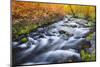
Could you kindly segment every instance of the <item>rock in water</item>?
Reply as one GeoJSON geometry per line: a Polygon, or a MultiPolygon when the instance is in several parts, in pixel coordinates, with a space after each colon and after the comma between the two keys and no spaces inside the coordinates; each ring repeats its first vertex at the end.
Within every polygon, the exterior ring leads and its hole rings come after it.
{"type": "Polygon", "coordinates": [[[91,47],[91,43],[84,38],[80,38],[80,39],[69,40],[65,43],[66,44],[62,46],[61,49],[71,49],[69,48],[79,50],[83,48],[85,48],[83,49],[91,47]]]}

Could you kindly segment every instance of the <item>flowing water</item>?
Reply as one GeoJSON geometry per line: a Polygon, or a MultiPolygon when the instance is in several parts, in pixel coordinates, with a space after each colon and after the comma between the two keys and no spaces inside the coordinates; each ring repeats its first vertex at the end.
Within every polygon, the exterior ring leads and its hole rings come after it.
{"type": "Polygon", "coordinates": [[[90,31],[91,29],[87,27],[87,23],[89,22],[83,19],[79,19],[71,17],[67,17],[69,16],[66,17],[62,20],[60,21],[47,26],[47,27],[38,28],[35,32],[31,32],[27,38],[28,38],[28,41],[26,43],[20,44],[17,42],[13,42],[13,49],[14,53],[13,51],[14,57],[13,56],[14,62],[14,64],[17,65],[23,65],[40,64],[47,64],[56,63],[73,62],[77,62],[82,61],[81,58],[80,54],[80,50],[83,49],[85,50],[87,47],[87,49],[91,48],[92,45],[90,41],[86,40],[86,36],[90,31]]]}

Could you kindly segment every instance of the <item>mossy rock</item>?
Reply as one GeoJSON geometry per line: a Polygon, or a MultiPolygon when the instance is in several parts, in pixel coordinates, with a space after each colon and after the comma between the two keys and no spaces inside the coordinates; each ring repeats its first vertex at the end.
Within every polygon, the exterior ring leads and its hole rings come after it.
{"type": "Polygon", "coordinates": [[[80,54],[82,59],[82,61],[95,61],[96,59],[95,53],[92,52],[92,54],[86,51],[82,50],[81,50],[80,54]]]}
{"type": "Polygon", "coordinates": [[[92,34],[88,34],[90,35],[85,38],[88,40],[92,40],[94,33],[90,33],[92,34]]]}
{"type": "Polygon", "coordinates": [[[21,42],[24,43],[28,41],[28,39],[24,37],[24,38],[21,39],[21,42]]]}
{"type": "Polygon", "coordinates": [[[66,32],[62,30],[60,30],[59,33],[62,34],[66,34],[66,32]]]}
{"type": "Polygon", "coordinates": [[[81,50],[81,54],[80,52],[82,59],[82,61],[91,61],[91,57],[90,53],[87,52],[83,50],[81,50]]]}
{"type": "Polygon", "coordinates": [[[89,21],[87,25],[88,27],[92,27],[96,25],[95,24],[93,21],[89,21]]]}

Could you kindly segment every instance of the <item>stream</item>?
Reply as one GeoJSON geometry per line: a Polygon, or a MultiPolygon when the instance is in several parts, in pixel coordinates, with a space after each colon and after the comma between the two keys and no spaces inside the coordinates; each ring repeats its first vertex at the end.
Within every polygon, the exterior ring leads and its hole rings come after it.
{"type": "MultiPolygon", "coordinates": [[[[87,40],[86,37],[90,32],[92,30],[87,26],[88,22],[88,21],[83,19],[73,18],[74,17],[67,15],[69,16],[64,17],[64,19],[62,20],[47,26],[47,27],[38,28],[35,32],[31,32],[28,36],[28,41],[25,43],[19,44],[18,42],[14,42],[12,43],[13,51],[13,64],[16,65],[26,65],[45,64],[59,63],[72,62],[78,62],[82,61],[82,59],[80,55],[80,51],[83,49],[84,50],[88,49],[88,50],[92,51],[93,48],[95,48],[94,43],[91,43],[93,42],[87,40]]],[[[94,35],[95,37],[95,34],[94,35]]],[[[95,39],[94,40],[95,42],[95,39]]]]}

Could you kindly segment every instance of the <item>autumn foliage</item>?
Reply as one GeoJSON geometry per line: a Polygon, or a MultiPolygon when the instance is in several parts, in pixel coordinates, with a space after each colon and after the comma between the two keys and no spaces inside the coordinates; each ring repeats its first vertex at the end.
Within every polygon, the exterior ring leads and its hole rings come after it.
{"type": "Polygon", "coordinates": [[[95,7],[93,6],[87,6],[73,5],[59,4],[43,3],[33,2],[35,3],[31,2],[20,2],[13,0],[12,1],[12,23],[13,29],[12,27],[13,38],[17,38],[20,35],[28,33],[32,30],[44,24],[50,23],[61,20],[65,15],[69,14],[82,18],[89,18],[89,20],[94,20],[95,18],[95,7]]]}
{"type": "Polygon", "coordinates": [[[64,10],[63,12],[64,8],[63,9],[64,5],[54,4],[39,3],[26,2],[12,2],[12,16],[13,20],[16,19],[30,19],[35,21],[33,22],[38,22],[36,21],[40,22],[37,20],[48,19],[49,21],[50,17],[53,18],[57,16],[59,17],[60,16],[64,16],[64,10]]]}
{"type": "MultiPolygon", "coordinates": [[[[95,16],[95,7],[93,6],[87,6],[73,5],[60,4],[56,4],[44,3],[40,3],[26,2],[17,2],[14,0],[12,2],[12,16],[13,20],[18,19],[30,19],[34,21],[35,22],[40,22],[37,20],[42,20],[46,19],[51,20],[50,17],[53,18],[61,16],[59,17],[61,17],[67,14],[73,14],[74,12],[75,15],[82,16],[86,16],[84,17],[88,16],[88,17],[92,15],[94,18],[95,16]]],[[[14,21],[13,23],[15,23],[14,21]]]]}

